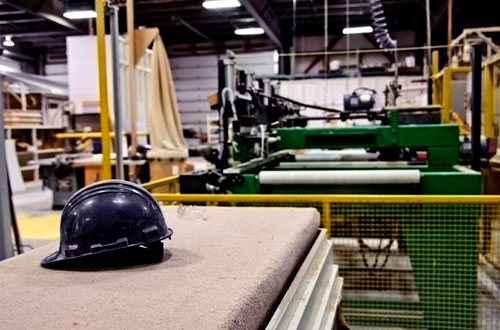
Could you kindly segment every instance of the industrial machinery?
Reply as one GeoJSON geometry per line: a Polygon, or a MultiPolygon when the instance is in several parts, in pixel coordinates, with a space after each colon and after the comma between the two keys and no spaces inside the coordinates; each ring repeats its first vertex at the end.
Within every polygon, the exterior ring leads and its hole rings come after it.
{"type": "Polygon", "coordinates": [[[435,119],[439,117],[439,107],[393,107],[380,110],[358,107],[352,112],[306,104],[277,95],[275,86],[268,80],[256,80],[243,70],[237,70],[234,56],[230,55],[219,63],[219,99],[212,107],[220,110],[220,122],[221,130],[219,147],[207,153],[209,160],[215,163],[217,170],[188,173],[180,176],[180,193],[213,193],[260,194],[264,193],[357,194],[480,194],[481,184],[480,174],[459,165],[459,154],[460,146],[458,126],[451,124],[436,124],[435,119]],[[305,127],[310,120],[343,121],[362,119],[370,121],[371,125],[344,127],[329,126],[319,127],[305,127]],[[328,116],[306,117],[300,114],[302,108],[313,108],[327,112],[328,116]],[[232,124],[231,151],[228,133],[231,119],[232,124]],[[316,150],[305,152],[306,148],[316,150]],[[233,163],[230,167],[230,157],[233,163]]]}

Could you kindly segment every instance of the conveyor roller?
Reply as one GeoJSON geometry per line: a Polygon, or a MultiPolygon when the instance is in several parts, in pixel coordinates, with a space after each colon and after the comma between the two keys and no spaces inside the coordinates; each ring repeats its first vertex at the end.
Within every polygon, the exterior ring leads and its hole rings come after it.
{"type": "Polygon", "coordinates": [[[368,185],[391,184],[418,184],[420,181],[420,170],[339,170],[317,171],[303,171],[293,170],[291,171],[261,171],[259,174],[259,180],[260,184],[277,185],[368,185]]]}

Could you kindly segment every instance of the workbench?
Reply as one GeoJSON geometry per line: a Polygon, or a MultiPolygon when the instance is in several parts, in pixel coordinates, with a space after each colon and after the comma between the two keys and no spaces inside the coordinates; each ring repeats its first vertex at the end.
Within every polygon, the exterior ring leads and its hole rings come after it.
{"type": "Polygon", "coordinates": [[[57,242],[0,263],[0,317],[3,329],[210,329],[258,329],[265,326],[318,234],[319,214],[313,209],[275,208],[236,208],[210,207],[204,208],[206,220],[177,218],[177,207],[165,207],[167,224],[175,231],[172,239],[165,242],[165,257],[161,263],[126,268],[71,271],[43,269],[40,265],[41,259],[58,248],[57,242]]]}

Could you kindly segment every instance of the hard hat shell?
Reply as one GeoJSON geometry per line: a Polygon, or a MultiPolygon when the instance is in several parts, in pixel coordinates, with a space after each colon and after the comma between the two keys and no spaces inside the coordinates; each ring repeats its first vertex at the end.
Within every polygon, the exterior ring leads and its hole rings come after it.
{"type": "Polygon", "coordinates": [[[42,260],[41,265],[48,268],[59,267],[61,263],[79,258],[136,246],[155,247],[151,250],[156,254],[161,253],[158,261],[163,258],[163,250],[161,240],[172,237],[173,231],[167,226],[159,204],[149,192],[137,184],[122,180],[107,180],[84,187],[75,193],[68,201],[62,211],[60,229],[60,249],[42,260]],[[158,243],[161,244],[161,249],[158,249],[158,243]]]}

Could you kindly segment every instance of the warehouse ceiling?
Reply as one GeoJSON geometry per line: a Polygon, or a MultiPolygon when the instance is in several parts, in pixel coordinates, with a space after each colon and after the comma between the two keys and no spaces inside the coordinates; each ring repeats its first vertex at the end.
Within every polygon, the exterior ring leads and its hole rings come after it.
{"type": "MultiPolygon", "coordinates": [[[[293,26],[293,0],[240,0],[242,6],[238,8],[214,10],[208,10],[202,7],[202,0],[135,0],[135,19],[136,27],[159,27],[164,40],[171,54],[197,54],[221,52],[228,48],[237,50],[286,49],[291,45],[292,36],[298,37],[324,34],[324,1],[316,0],[296,0],[295,21],[295,30],[293,26]],[[247,27],[260,26],[267,32],[262,36],[236,36],[234,32],[235,28],[247,27]]],[[[65,44],[65,37],[69,35],[88,34],[92,25],[87,21],[70,21],[61,16],[68,6],[93,5],[93,1],[85,0],[0,0],[0,36],[11,35],[16,43],[16,47],[0,47],[5,49],[4,55],[27,61],[38,61],[41,56],[48,54],[48,60],[57,60],[58,54],[64,56],[65,44]]],[[[416,45],[423,45],[425,38],[425,0],[383,0],[390,32],[410,30],[416,32],[416,45]]],[[[495,25],[499,25],[497,12],[500,12],[500,1],[482,0],[455,0],[453,16],[454,36],[458,35],[463,28],[495,25]]],[[[345,0],[328,0],[328,30],[330,38],[340,35],[341,31],[346,25],[346,11],[349,6],[349,26],[370,24],[368,0],[349,0],[348,7],[345,0]]],[[[447,9],[447,0],[432,0],[432,18],[433,44],[442,44],[446,42],[447,9]]],[[[121,30],[125,33],[125,7],[121,11],[121,30]]]]}

